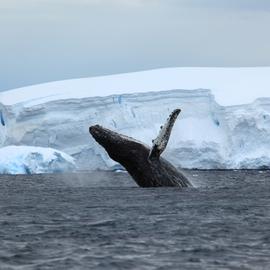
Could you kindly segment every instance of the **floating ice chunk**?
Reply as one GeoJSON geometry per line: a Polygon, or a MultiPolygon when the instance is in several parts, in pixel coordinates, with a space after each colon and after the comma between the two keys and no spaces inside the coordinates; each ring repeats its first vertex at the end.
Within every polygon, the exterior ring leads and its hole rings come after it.
{"type": "Polygon", "coordinates": [[[70,171],[74,171],[76,168],[74,161],[72,157],[60,151],[50,148],[37,147],[27,146],[9,146],[0,148],[0,173],[5,174],[27,174],[50,173],[57,173],[70,171]]]}

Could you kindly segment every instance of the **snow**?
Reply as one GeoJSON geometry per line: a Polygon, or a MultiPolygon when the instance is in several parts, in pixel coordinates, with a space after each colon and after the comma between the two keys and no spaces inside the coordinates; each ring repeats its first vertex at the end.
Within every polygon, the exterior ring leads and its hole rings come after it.
{"type": "Polygon", "coordinates": [[[126,74],[84,79],[71,80],[27,87],[0,93],[0,146],[17,145],[31,145],[39,147],[49,147],[63,151],[76,159],[76,164],[79,169],[87,170],[102,169],[120,169],[119,165],[110,159],[102,147],[98,145],[90,135],[88,129],[90,125],[98,124],[139,140],[149,145],[158,134],[160,126],[164,124],[170,113],[177,108],[182,109],[173,129],[169,143],[163,155],[175,165],[186,168],[219,169],[256,168],[270,168],[270,67],[263,68],[174,68],[155,70],[126,74]]]}
{"type": "Polygon", "coordinates": [[[24,146],[9,146],[0,148],[0,174],[25,174],[48,173],[56,173],[69,171],[73,171],[76,167],[73,158],[68,155],[64,153],[51,148],[36,147],[24,146]]]}
{"type": "Polygon", "coordinates": [[[17,103],[22,103],[26,106],[31,106],[55,100],[66,99],[80,99],[90,97],[115,95],[133,93],[143,93],[153,91],[160,91],[176,89],[182,89],[191,90],[200,88],[207,89],[211,89],[217,101],[220,105],[237,105],[250,103],[260,97],[270,97],[270,67],[221,68],[191,67],[181,67],[179,68],[168,68],[114,75],[60,81],[37,85],[25,87],[0,93],[0,103],[7,105],[13,105],[17,103]]]}

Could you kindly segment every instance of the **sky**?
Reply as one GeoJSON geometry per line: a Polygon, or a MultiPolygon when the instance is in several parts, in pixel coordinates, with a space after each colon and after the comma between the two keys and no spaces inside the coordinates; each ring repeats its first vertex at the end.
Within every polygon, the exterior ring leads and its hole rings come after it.
{"type": "Polygon", "coordinates": [[[250,66],[270,66],[270,0],[264,0],[0,0],[0,91],[44,82],[67,79],[129,72],[166,67],[209,66],[225,67],[250,66]]]}

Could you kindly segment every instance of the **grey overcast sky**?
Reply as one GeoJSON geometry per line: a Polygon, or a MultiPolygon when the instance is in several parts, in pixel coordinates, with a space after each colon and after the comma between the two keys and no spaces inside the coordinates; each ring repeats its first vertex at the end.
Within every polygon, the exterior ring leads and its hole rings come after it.
{"type": "Polygon", "coordinates": [[[165,67],[184,66],[270,66],[270,0],[0,0],[0,91],[27,85],[56,80],[84,77],[118,73],[165,67]]]}

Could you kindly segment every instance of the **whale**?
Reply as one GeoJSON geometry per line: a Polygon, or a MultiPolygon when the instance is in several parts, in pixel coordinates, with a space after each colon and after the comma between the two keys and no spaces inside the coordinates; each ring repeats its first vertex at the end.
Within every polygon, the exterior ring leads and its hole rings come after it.
{"type": "Polygon", "coordinates": [[[192,186],[192,185],[185,175],[168,161],[161,156],[167,145],[170,137],[173,126],[181,110],[176,108],[170,115],[164,125],[160,127],[160,131],[156,139],[152,140],[152,147],[149,146],[131,137],[126,136],[117,132],[101,126],[102,125],[94,125],[89,127],[89,132],[98,144],[100,144],[106,151],[111,159],[121,164],[134,179],[138,186],[143,187],[175,187],[184,188],[192,186]]]}

